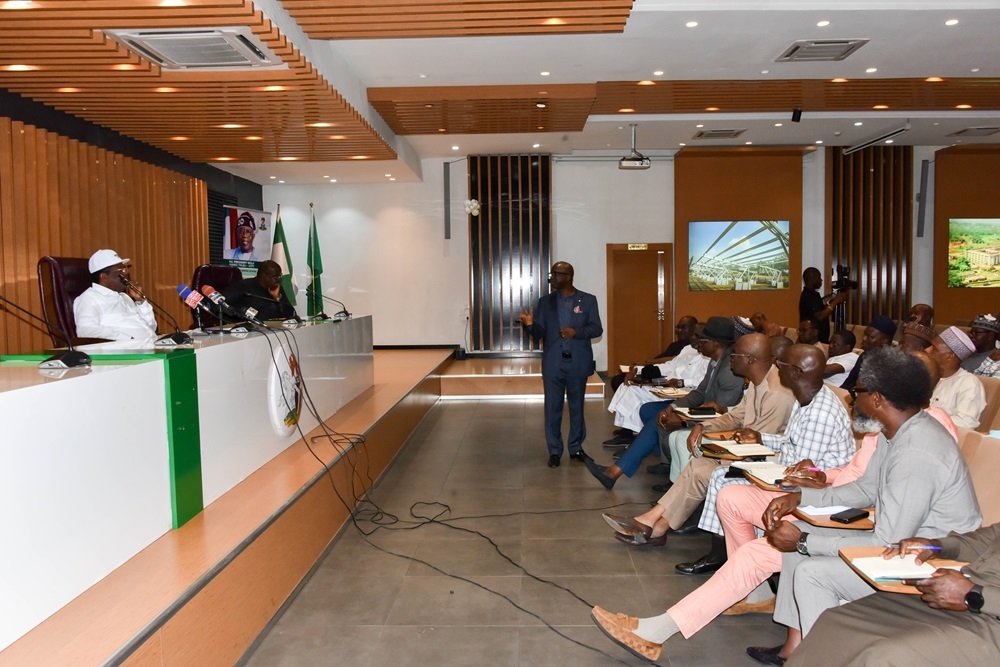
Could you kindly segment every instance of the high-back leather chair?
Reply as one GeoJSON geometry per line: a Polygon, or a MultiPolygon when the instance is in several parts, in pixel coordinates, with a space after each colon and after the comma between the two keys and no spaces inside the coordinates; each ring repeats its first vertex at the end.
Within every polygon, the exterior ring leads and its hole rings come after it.
{"type": "Polygon", "coordinates": [[[37,267],[40,294],[43,312],[53,344],[58,347],[66,346],[67,342],[64,338],[63,334],[75,344],[89,342],[98,339],[80,339],[77,335],[73,307],[74,300],[92,285],[87,258],[44,256],[38,262],[37,267]]]}
{"type": "MultiPolygon", "coordinates": [[[[230,285],[244,279],[238,267],[204,264],[195,269],[192,280],[192,290],[200,292],[203,285],[210,285],[220,292],[230,285]]],[[[219,323],[217,318],[201,312],[201,326],[215,326],[219,323]]],[[[192,311],[193,323],[194,328],[198,326],[197,311],[192,311]]],[[[205,303],[211,307],[206,298],[205,303]]]]}

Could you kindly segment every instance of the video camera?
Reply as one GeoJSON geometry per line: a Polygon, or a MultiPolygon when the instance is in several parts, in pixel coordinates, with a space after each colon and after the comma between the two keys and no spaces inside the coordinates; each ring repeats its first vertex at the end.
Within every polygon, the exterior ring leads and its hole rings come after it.
{"type": "Polygon", "coordinates": [[[858,282],[850,279],[849,276],[851,267],[838,264],[836,267],[837,279],[831,287],[837,292],[847,291],[858,288],[858,282]]]}

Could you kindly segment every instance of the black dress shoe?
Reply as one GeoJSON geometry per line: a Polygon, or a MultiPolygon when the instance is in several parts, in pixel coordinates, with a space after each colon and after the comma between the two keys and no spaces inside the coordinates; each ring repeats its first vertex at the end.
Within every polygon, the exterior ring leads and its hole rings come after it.
{"type": "Polygon", "coordinates": [[[584,462],[588,470],[606,489],[611,490],[615,484],[616,480],[608,476],[606,473],[607,468],[599,465],[591,458],[587,458],[584,462]]]}
{"type": "Polygon", "coordinates": [[[589,458],[587,454],[581,449],[581,450],[575,453],[571,453],[569,456],[570,459],[580,462],[585,462],[587,458],[589,458]]]}
{"type": "Polygon", "coordinates": [[[619,435],[603,442],[603,445],[608,447],[627,446],[633,442],[634,438],[631,434],[625,435],[619,435]]]}
{"type": "Polygon", "coordinates": [[[651,474],[660,475],[670,475],[670,464],[658,463],[659,464],[651,465],[647,466],[646,471],[651,474]]]}
{"type": "Polygon", "coordinates": [[[702,532],[696,523],[692,524],[686,524],[676,530],[670,530],[669,533],[677,535],[687,535],[694,534],[702,532]]]}
{"type": "Polygon", "coordinates": [[[619,436],[626,435],[632,435],[631,429],[625,428],[620,428],[613,431],[613,435],[619,436]]]}
{"type": "Polygon", "coordinates": [[[697,575],[716,572],[725,564],[726,560],[716,561],[710,561],[708,556],[704,556],[696,561],[688,563],[680,563],[674,566],[676,571],[683,574],[697,575]]]}
{"type": "Polygon", "coordinates": [[[779,656],[778,654],[783,647],[783,645],[769,648],[765,647],[748,647],[746,651],[749,657],[762,664],[771,665],[778,667],[782,667],[785,663],[786,659],[779,656]]]}
{"type": "Polygon", "coordinates": [[[666,493],[672,487],[673,483],[669,482],[661,484],[656,484],[651,487],[655,491],[661,493],[666,493]]]}
{"type": "Polygon", "coordinates": [[[557,455],[550,455],[547,466],[551,468],[559,467],[560,463],[560,457],[557,455]]]}

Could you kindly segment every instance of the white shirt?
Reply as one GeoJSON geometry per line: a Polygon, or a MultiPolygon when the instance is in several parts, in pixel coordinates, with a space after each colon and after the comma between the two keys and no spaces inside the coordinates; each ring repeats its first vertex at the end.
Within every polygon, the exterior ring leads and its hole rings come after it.
{"type": "MultiPolygon", "coordinates": [[[[651,388],[647,386],[628,385],[623,383],[617,390],[608,407],[615,416],[614,422],[615,426],[627,428],[637,432],[643,427],[639,415],[639,408],[645,403],[666,400],[651,393],[651,388]]],[[[694,388],[700,384],[706,373],[710,359],[701,355],[694,347],[688,345],[673,359],[657,366],[665,378],[675,378],[684,379],[685,387],[694,388]]]]}
{"type": "Polygon", "coordinates": [[[962,428],[973,429],[978,428],[980,416],[986,405],[985,392],[983,385],[976,376],[960,368],[955,374],[947,378],[941,378],[934,390],[931,400],[931,405],[944,410],[952,419],[955,425],[962,428]]]}
{"type": "Polygon", "coordinates": [[[114,340],[147,339],[155,336],[156,324],[152,306],[148,301],[137,303],[125,293],[117,292],[95,283],[74,301],[73,307],[76,324],[77,336],[87,338],[101,338],[114,340]]]}
{"type": "Polygon", "coordinates": [[[664,378],[684,379],[685,387],[695,388],[700,384],[706,374],[710,358],[702,356],[698,350],[690,345],[687,345],[671,360],[661,364],[656,364],[664,378]]]}
{"type": "Polygon", "coordinates": [[[844,368],[843,372],[832,375],[823,381],[835,387],[840,387],[846,379],[856,364],[859,355],[852,351],[847,353],[829,358],[827,361],[827,365],[839,364],[844,368]]]}

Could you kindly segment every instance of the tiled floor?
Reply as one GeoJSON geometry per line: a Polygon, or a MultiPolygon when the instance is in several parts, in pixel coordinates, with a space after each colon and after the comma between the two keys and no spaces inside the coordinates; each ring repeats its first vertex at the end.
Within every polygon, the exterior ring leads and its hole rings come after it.
{"type": "MultiPolygon", "coordinates": [[[[286,667],[306,665],[450,667],[457,666],[588,666],[648,664],[610,642],[589,620],[591,605],[642,616],[660,613],[706,578],[676,575],[673,564],[695,558],[708,550],[705,536],[676,536],[662,549],[634,550],[614,541],[599,512],[614,505],[628,513],[643,512],[655,497],[649,486],[659,480],[641,471],[634,479],[621,479],[612,493],[604,490],[579,463],[564,457],[561,467],[549,470],[543,438],[542,403],[536,400],[441,401],[418,428],[371,495],[381,509],[400,520],[365,537],[351,526],[344,530],[303,589],[245,663],[254,667],[286,667]],[[449,508],[437,526],[410,516],[411,505],[420,503],[445,503],[449,508]]],[[[754,664],[744,653],[745,646],[779,644],[785,633],[766,616],[721,617],[689,641],[677,635],[667,642],[660,665],[693,666],[754,664]]],[[[611,462],[609,451],[599,444],[610,436],[611,420],[601,400],[587,400],[586,409],[590,435],[584,448],[600,462],[611,462]]],[[[427,517],[444,510],[444,505],[418,505],[413,511],[427,517]]],[[[375,524],[360,524],[368,532],[375,524]]]]}

